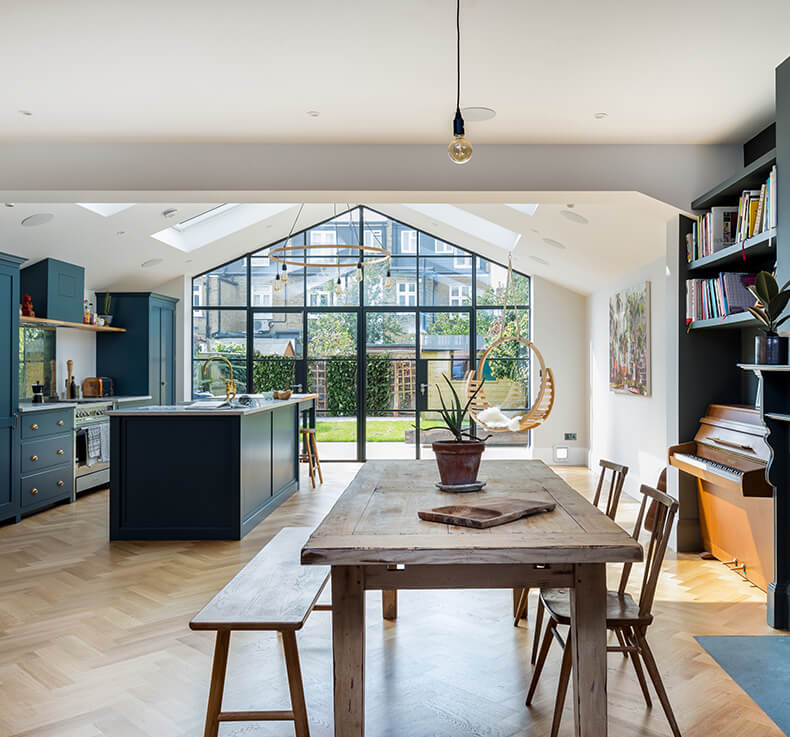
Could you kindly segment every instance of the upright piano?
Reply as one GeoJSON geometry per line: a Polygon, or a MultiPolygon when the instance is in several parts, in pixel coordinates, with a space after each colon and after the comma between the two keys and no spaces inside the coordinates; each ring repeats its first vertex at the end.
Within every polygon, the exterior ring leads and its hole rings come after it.
{"type": "Polygon", "coordinates": [[[766,428],[762,423],[759,410],[745,406],[710,404],[702,418],[694,440],[669,447],[669,464],[697,478],[701,536],[706,550],[722,561],[733,564],[749,580],[764,591],[773,578],[774,557],[773,550],[773,488],[766,479],[765,472],[771,451],[766,440],[766,428]]]}

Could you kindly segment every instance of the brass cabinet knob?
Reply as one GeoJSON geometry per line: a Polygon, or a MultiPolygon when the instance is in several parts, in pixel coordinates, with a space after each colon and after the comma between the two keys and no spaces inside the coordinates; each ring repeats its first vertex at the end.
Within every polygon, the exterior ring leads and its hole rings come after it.
{"type": "Polygon", "coordinates": [[[31,489],[31,493],[32,495],[36,495],[37,494],[39,490],[35,487],[31,489]]]}
{"type": "Polygon", "coordinates": [[[64,454],[64,450],[62,449],[58,449],[57,451],[57,455],[62,455],[64,454]]]}
{"type": "Polygon", "coordinates": [[[64,482],[61,480],[60,479],[57,483],[58,488],[59,487],[63,487],[64,486],[64,482]]]}
{"type": "Polygon", "coordinates": [[[39,426],[36,424],[32,424],[31,428],[34,432],[35,431],[39,429],[39,426]]]}
{"type": "Polygon", "coordinates": [[[64,425],[64,421],[62,420],[58,420],[57,423],[58,426],[62,426],[64,425]]]}
{"type": "Polygon", "coordinates": [[[33,462],[37,462],[38,461],[38,457],[37,455],[33,455],[30,460],[33,462]]]}

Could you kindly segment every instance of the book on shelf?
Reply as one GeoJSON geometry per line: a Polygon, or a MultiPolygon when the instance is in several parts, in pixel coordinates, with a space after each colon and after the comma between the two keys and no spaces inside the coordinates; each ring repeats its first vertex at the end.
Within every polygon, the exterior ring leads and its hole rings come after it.
{"type": "Polygon", "coordinates": [[[687,258],[689,262],[714,254],[725,248],[744,241],[768,230],[776,227],[776,165],[771,170],[768,177],[759,189],[744,190],[740,196],[738,205],[713,207],[710,211],[699,216],[692,226],[692,232],[687,239],[687,258]]]}
{"type": "Polygon", "coordinates": [[[746,311],[747,307],[755,303],[755,298],[747,288],[756,282],[756,274],[737,272],[722,272],[717,277],[704,279],[690,279],[686,281],[686,324],[694,321],[721,318],[746,311]]]}

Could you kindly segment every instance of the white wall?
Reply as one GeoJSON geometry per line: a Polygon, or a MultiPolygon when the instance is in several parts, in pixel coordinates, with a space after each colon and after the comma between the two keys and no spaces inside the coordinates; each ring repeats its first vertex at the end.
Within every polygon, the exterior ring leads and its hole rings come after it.
{"type": "Polygon", "coordinates": [[[74,362],[73,371],[77,385],[81,387],[82,381],[87,377],[96,376],[96,332],[65,328],[57,328],[56,335],[57,385],[59,394],[64,393],[67,374],[66,361],[70,359],[74,362]]]}
{"type": "Polygon", "coordinates": [[[660,472],[666,465],[666,451],[667,425],[666,412],[668,391],[666,355],[668,316],[666,261],[662,258],[588,296],[590,429],[591,437],[590,464],[596,469],[599,459],[604,458],[629,466],[625,489],[629,494],[637,495],[640,483],[655,484],[660,472]],[[609,297],[621,289],[633,286],[646,280],[650,282],[651,296],[651,353],[652,387],[651,396],[643,397],[615,393],[609,390],[609,297]]]}
{"type": "MultiPolygon", "coordinates": [[[[547,421],[532,432],[532,456],[553,464],[553,448],[557,445],[569,446],[568,465],[587,465],[589,444],[588,439],[587,352],[587,297],[539,277],[533,277],[531,286],[532,320],[531,338],[543,355],[547,367],[552,369],[556,384],[556,398],[552,412],[547,421]],[[564,433],[577,433],[576,441],[564,441],[564,433]]],[[[533,387],[538,387],[537,362],[533,361],[533,387]]]]}

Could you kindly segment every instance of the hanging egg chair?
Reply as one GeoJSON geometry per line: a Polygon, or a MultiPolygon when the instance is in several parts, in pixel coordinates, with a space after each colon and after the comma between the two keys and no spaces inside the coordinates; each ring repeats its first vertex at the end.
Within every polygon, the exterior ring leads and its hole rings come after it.
{"type": "Polygon", "coordinates": [[[468,374],[466,382],[466,394],[469,401],[469,414],[473,421],[489,432],[511,432],[526,431],[539,426],[548,418],[553,407],[555,395],[555,384],[552,370],[546,366],[542,354],[534,344],[521,335],[517,309],[514,302],[513,310],[515,314],[516,336],[506,336],[507,296],[512,290],[512,264],[509,258],[505,304],[499,337],[488,347],[481,357],[475,370],[468,374]],[[536,356],[540,370],[540,386],[534,404],[523,414],[509,417],[502,412],[500,407],[491,407],[485,393],[485,378],[489,356],[504,343],[518,343],[536,356]]]}

